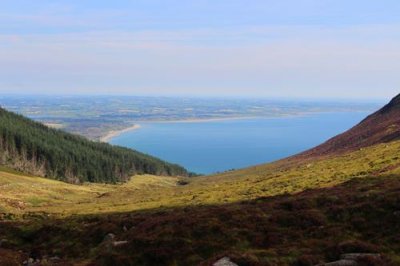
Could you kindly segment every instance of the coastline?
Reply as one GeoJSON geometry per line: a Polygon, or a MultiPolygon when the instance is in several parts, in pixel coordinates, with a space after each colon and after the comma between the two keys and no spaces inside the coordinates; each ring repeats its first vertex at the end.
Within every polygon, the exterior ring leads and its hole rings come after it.
{"type": "Polygon", "coordinates": [[[239,117],[234,117],[206,118],[192,118],[176,120],[154,120],[142,121],[140,122],[147,123],[197,123],[208,122],[221,121],[238,120],[242,120],[259,118],[261,117],[253,116],[237,116],[239,117]]]}
{"type": "MultiPolygon", "coordinates": [[[[286,117],[284,116],[271,117],[249,116],[240,116],[238,117],[231,117],[209,118],[203,118],[205,119],[199,118],[184,119],[178,120],[152,120],[140,121],[138,122],[145,123],[191,123],[214,122],[221,121],[238,120],[242,120],[260,118],[275,118],[286,117]]],[[[121,130],[114,130],[109,132],[98,140],[101,142],[108,142],[113,138],[130,131],[136,130],[141,128],[141,125],[137,124],[136,124],[132,126],[121,130]]],[[[293,115],[288,115],[289,117],[293,115]]],[[[294,115],[292,116],[296,116],[298,115],[294,115]]]]}
{"type": "MultiPolygon", "coordinates": [[[[336,113],[334,112],[301,112],[296,114],[281,114],[277,116],[267,116],[269,117],[261,116],[249,116],[227,117],[203,118],[194,118],[175,120],[150,120],[136,121],[144,124],[147,123],[193,123],[212,122],[223,121],[236,120],[259,119],[274,119],[296,117],[300,117],[310,115],[317,113],[336,113]]],[[[136,130],[141,128],[141,124],[136,124],[132,126],[121,130],[115,130],[108,132],[105,136],[101,137],[99,141],[104,142],[109,142],[113,138],[130,131],[136,130]]]]}
{"type": "Polygon", "coordinates": [[[226,117],[204,118],[190,118],[186,119],[170,120],[149,120],[137,121],[144,124],[147,123],[192,123],[213,122],[224,121],[239,120],[260,119],[275,119],[293,117],[298,117],[313,114],[313,112],[302,112],[304,113],[292,114],[283,114],[276,116],[248,116],[226,117]]]}
{"type": "Polygon", "coordinates": [[[138,124],[136,124],[132,126],[121,130],[115,130],[108,132],[105,136],[101,137],[99,141],[102,142],[108,142],[113,138],[118,136],[126,132],[136,130],[142,127],[138,124]]]}
{"type": "MultiPolygon", "coordinates": [[[[193,119],[171,120],[153,120],[141,121],[139,122],[146,123],[195,123],[208,122],[217,121],[234,120],[245,119],[249,119],[258,118],[256,117],[227,117],[225,118],[212,118],[200,119],[202,118],[197,119],[193,119]]],[[[113,138],[130,131],[136,130],[141,128],[141,125],[137,124],[136,124],[132,126],[121,130],[114,130],[109,132],[99,139],[100,142],[108,142],[113,138]]]]}

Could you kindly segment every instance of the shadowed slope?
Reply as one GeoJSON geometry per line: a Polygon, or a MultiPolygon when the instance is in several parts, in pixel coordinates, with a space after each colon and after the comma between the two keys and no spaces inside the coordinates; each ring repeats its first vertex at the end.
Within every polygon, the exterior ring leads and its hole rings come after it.
{"type": "MultiPolygon", "coordinates": [[[[0,222],[0,238],[8,239],[7,249],[1,251],[14,254],[16,250],[22,250],[20,262],[24,253],[40,259],[56,256],[60,257],[65,265],[110,265],[200,265],[210,265],[226,255],[239,265],[314,265],[318,263],[338,260],[344,253],[378,253],[393,261],[396,266],[400,261],[400,228],[398,223],[400,194],[400,178],[396,175],[374,178],[356,179],[335,187],[305,191],[294,195],[284,195],[231,204],[163,209],[130,213],[72,217],[65,219],[53,219],[43,215],[25,216],[28,220],[24,222],[0,222]],[[111,233],[115,236],[116,245],[104,239],[111,233]]],[[[357,265],[390,265],[384,258],[365,262],[357,265]]]]}

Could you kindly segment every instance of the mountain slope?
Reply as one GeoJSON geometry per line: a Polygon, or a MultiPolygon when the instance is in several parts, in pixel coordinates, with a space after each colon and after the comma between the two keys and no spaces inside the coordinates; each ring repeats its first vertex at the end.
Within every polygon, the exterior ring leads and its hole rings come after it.
{"type": "Polygon", "coordinates": [[[49,128],[41,124],[0,108],[0,164],[12,167],[23,172],[75,183],[82,182],[112,182],[125,181],[131,176],[137,174],[176,175],[186,176],[190,174],[184,168],[132,150],[107,144],[90,141],[82,137],[49,128]]]}
{"type": "Polygon", "coordinates": [[[397,121],[395,116],[399,101],[395,98],[391,103],[358,125],[352,134],[337,137],[339,145],[325,151],[295,160],[291,158],[276,162],[211,176],[197,177],[189,179],[142,176],[142,181],[135,179],[122,185],[88,184],[81,186],[66,184],[60,189],[59,182],[27,177],[0,168],[0,239],[8,240],[0,248],[0,264],[19,265],[30,257],[46,263],[51,258],[57,258],[58,265],[211,265],[225,256],[238,265],[314,265],[338,260],[347,253],[361,253],[356,262],[352,261],[350,265],[400,265],[400,227],[398,222],[400,214],[400,143],[394,131],[389,133],[392,123],[397,121]],[[363,141],[346,144],[351,136],[364,136],[363,141]]]}
{"type": "MultiPolygon", "coordinates": [[[[60,210],[67,210],[66,213],[89,213],[102,212],[125,211],[150,208],[156,208],[160,206],[178,206],[204,204],[213,204],[224,203],[255,199],[259,197],[272,196],[287,193],[297,193],[307,189],[311,189],[334,186],[352,179],[393,173],[400,170],[400,157],[398,153],[400,149],[400,140],[387,143],[378,144],[342,154],[334,154],[329,157],[310,158],[309,160],[295,160],[287,159],[276,162],[210,176],[195,177],[176,182],[183,185],[178,185],[171,189],[153,190],[154,193],[140,193],[135,190],[122,190],[118,187],[106,191],[107,197],[96,198],[92,197],[77,197],[76,202],[87,202],[87,204],[80,205],[72,204],[67,207],[56,204],[36,204],[35,208],[28,211],[42,211],[56,213],[60,210]]],[[[43,196],[40,201],[47,202],[50,196],[43,196]]]]}
{"type": "Polygon", "coordinates": [[[387,175],[400,175],[400,160],[398,152],[400,148],[400,141],[396,141],[389,144],[380,144],[357,151],[331,158],[320,159],[300,164],[284,164],[280,162],[226,173],[220,175],[188,178],[135,176],[131,181],[121,184],[88,184],[78,185],[66,184],[62,182],[27,176],[23,174],[0,168],[0,212],[21,213],[50,213],[56,215],[98,214],[103,213],[123,212],[166,207],[209,205],[235,202],[285,194],[291,194],[298,193],[307,189],[317,189],[335,186],[355,178],[359,179],[387,175]]]}
{"type": "Polygon", "coordinates": [[[388,104],[378,111],[369,116],[357,125],[346,132],[343,133],[312,149],[298,155],[294,158],[302,158],[338,154],[359,149],[381,143],[386,143],[391,141],[400,139],[400,94],[392,99],[389,104],[388,104]]]}
{"type": "Polygon", "coordinates": [[[355,179],[334,187],[309,190],[293,195],[288,194],[235,203],[165,208],[135,212],[72,216],[65,218],[54,217],[41,212],[25,214],[23,221],[15,221],[14,217],[0,219],[0,238],[8,241],[0,247],[0,254],[8,254],[8,256],[0,256],[0,265],[20,265],[29,257],[42,260],[58,257],[58,265],[209,265],[226,256],[239,265],[316,265],[323,262],[337,261],[345,253],[378,253],[380,256],[354,265],[399,265],[400,259],[400,229],[398,221],[399,214],[398,203],[400,199],[400,179],[398,175],[386,175],[373,178],[355,179]]]}

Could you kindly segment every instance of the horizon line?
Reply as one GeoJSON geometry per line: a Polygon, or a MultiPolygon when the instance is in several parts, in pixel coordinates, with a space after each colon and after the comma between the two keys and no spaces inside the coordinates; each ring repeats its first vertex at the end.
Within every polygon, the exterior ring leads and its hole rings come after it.
{"type": "Polygon", "coordinates": [[[307,96],[303,97],[295,96],[273,96],[263,95],[259,96],[247,95],[209,95],[187,94],[174,94],[170,95],[164,94],[149,94],[127,93],[75,93],[26,93],[0,93],[0,97],[127,97],[160,98],[173,98],[180,99],[178,98],[199,99],[210,99],[249,100],[288,100],[292,101],[296,100],[305,101],[346,101],[369,102],[380,102],[387,101],[391,99],[397,95],[392,96],[384,97],[386,96],[378,97],[341,97],[335,96],[331,97],[329,96],[315,97],[307,96]]]}

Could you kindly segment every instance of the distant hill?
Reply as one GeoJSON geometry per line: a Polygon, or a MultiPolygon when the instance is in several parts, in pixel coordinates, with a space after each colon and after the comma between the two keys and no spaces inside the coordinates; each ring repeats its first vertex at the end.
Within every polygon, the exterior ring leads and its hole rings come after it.
{"type": "Polygon", "coordinates": [[[74,183],[87,182],[114,182],[125,181],[131,176],[137,174],[148,174],[174,176],[188,176],[189,174],[183,167],[165,162],[158,159],[130,149],[114,146],[107,144],[90,141],[82,137],[51,128],[24,117],[0,108],[0,164],[31,174],[74,183]]]}
{"type": "Polygon", "coordinates": [[[378,111],[369,116],[357,125],[349,130],[312,149],[298,155],[294,158],[303,158],[328,155],[339,154],[350,151],[353,151],[381,143],[386,143],[400,139],[400,94],[392,99],[388,104],[378,111]]]}

